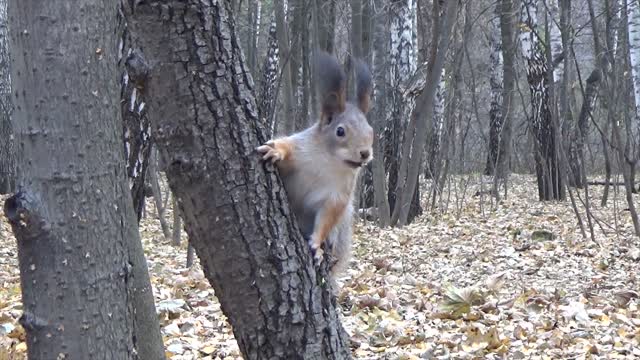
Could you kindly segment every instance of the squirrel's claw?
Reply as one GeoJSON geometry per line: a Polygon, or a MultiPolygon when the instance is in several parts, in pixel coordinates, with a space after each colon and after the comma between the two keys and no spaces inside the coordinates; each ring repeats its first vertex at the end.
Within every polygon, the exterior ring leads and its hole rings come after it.
{"type": "Polygon", "coordinates": [[[321,264],[323,260],[323,256],[324,252],[320,245],[315,241],[314,242],[313,237],[312,236],[310,240],[309,238],[309,245],[312,251],[316,265],[320,265],[321,264]]]}
{"type": "Polygon", "coordinates": [[[269,141],[264,145],[257,147],[256,150],[263,155],[262,159],[265,161],[269,160],[273,163],[278,162],[276,161],[282,160],[282,156],[280,152],[273,147],[272,148],[273,141],[269,141]]]}

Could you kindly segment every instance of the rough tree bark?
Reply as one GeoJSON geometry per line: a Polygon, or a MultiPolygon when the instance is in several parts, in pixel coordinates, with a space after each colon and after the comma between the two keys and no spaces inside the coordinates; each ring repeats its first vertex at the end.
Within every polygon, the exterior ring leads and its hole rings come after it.
{"type": "Polygon", "coordinates": [[[417,105],[410,117],[410,122],[405,133],[405,142],[413,140],[412,144],[420,144],[415,146],[404,146],[401,161],[401,168],[408,169],[403,184],[399,184],[397,194],[399,198],[394,207],[392,218],[392,225],[403,225],[407,224],[410,212],[410,205],[415,193],[418,183],[418,176],[424,152],[424,146],[433,117],[435,95],[438,79],[442,71],[449,46],[450,38],[459,4],[457,1],[448,1],[446,5],[443,16],[438,26],[438,31],[434,32],[434,50],[431,56],[425,88],[421,92],[416,101],[417,105]]]}
{"type": "Polygon", "coordinates": [[[14,139],[12,130],[11,119],[12,106],[11,99],[11,87],[9,63],[9,53],[7,37],[7,0],[0,0],[0,194],[7,194],[13,192],[15,188],[16,167],[15,160],[14,139]]]}
{"type": "Polygon", "coordinates": [[[166,173],[172,192],[179,197],[185,228],[225,313],[231,324],[240,349],[246,359],[290,358],[295,359],[341,359],[350,357],[347,337],[339,321],[326,279],[326,263],[319,273],[314,269],[310,253],[289,210],[282,184],[270,165],[266,169],[254,149],[265,140],[263,124],[258,121],[250,74],[243,62],[229,2],[149,0],[138,4],[135,10],[129,9],[133,25],[153,68],[149,82],[150,106],[154,132],[163,160],[167,164],[166,173]]]}
{"type": "Polygon", "coordinates": [[[538,190],[540,200],[561,200],[565,198],[565,188],[563,184],[559,158],[557,128],[554,123],[552,117],[549,92],[550,80],[548,76],[548,65],[539,37],[540,29],[538,25],[536,0],[523,0],[521,10],[522,23],[527,25],[521,27],[520,40],[523,54],[526,61],[526,69],[531,97],[532,108],[530,121],[533,132],[534,152],[538,190]]]}
{"type": "Polygon", "coordinates": [[[427,143],[427,160],[425,164],[425,178],[430,179],[437,179],[441,161],[440,158],[442,147],[442,142],[444,133],[445,119],[445,113],[446,81],[446,70],[444,67],[438,80],[434,104],[434,112],[432,128],[427,143]]]}
{"type": "Polygon", "coordinates": [[[268,127],[269,131],[268,135],[271,137],[274,133],[275,122],[274,115],[276,99],[273,95],[276,89],[277,83],[279,64],[279,53],[276,30],[275,14],[272,19],[268,34],[268,46],[266,55],[262,66],[260,88],[258,99],[258,111],[259,119],[268,127]]]}
{"type": "Polygon", "coordinates": [[[485,175],[494,175],[496,168],[496,163],[500,160],[500,153],[502,142],[503,119],[502,110],[502,99],[504,68],[501,29],[500,25],[502,4],[499,1],[495,6],[495,15],[490,22],[489,43],[491,48],[490,57],[491,70],[490,77],[491,99],[489,115],[490,120],[489,143],[489,148],[487,160],[484,172],[485,175]]]}
{"type": "MultiPolygon", "coordinates": [[[[150,131],[150,123],[147,113],[146,81],[148,77],[149,67],[142,51],[131,37],[121,2],[118,14],[118,59],[120,78],[120,108],[122,119],[122,136],[126,169],[133,207],[139,224],[145,207],[147,176],[152,143],[150,131]]],[[[135,236],[130,237],[127,243],[133,284],[133,292],[130,298],[135,310],[134,330],[138,356],[143,359],[165,359],[164,347],[156,312],[147,264],[138,232],[135,236]]]]}
{"type": "Polygon", "coordinates": [[[121,74],[121,86],[120,99],[123,127],[124,155],[134,209],[139,223],[145,203],[145,180],[151,147],[150,124],[147,114],[144,83],[148,70],[148,65],[140,49],[132,43],[127,27],[126,20],[119,11],[118,18],[118,32],[120,36],[118,47],[118,58],[121,74]]]}
{"type": "Polygon", "coordinates": [[[116,19],[118,4],[102,0],[87,0],[77,6],[62,6],[57,2],[9,1],[10,45],[13,55],[11,67],[13,84],[14,120],[19,163],[18,192],[5,202],[4,210],[17,238],[24,311],[21,321],[27,333],[29,359],[135,359],[134,308],[129,300],[136,282],[133,278],[127,243],[139,236],[124,169],[118,93],[116,19]]]}
{"type": "MultiPolygon", "coordinates": [[[[415,50],[413,22],[413,15],[415,11],[415,0],[394,0],[389,6],[391,36],[390,41],[389,61],[390,73],[388,80],[387,93],[391,101],[391,109],[383,131],[384,135],[384,161],[389,183],[388,201],[391,209],[395,208],[407,169],[401,160],[404,147],[408,147],[408,142],[412,142],[413,132],[407,130],[411,114],[416,106],[415,96],[408,96],[407,91],[417,69],[417,58],[415,50]]],[[[419,201],[420,197],[418,188],[416,188],[409,203],[407,223],[423,212],[419,201]]],[[[418,88],[417,93],[422,90],[418,88]]]]}
{"type": "Polygon", "coordinates": [[[569,165],[571,169],[570,185],[575,187],[582,188],[586,185],[586,175],[584,172],[584,143],[588,130],[589,117],[591,116],[591,112],[594,105],[599,83],[602,77],[602,74],[599,68],[594,69],[586,81],[586,88],[584,93],[582,106],[579,115],[576,126],[573,131],[570,143],[569,158],[569,165]]]}

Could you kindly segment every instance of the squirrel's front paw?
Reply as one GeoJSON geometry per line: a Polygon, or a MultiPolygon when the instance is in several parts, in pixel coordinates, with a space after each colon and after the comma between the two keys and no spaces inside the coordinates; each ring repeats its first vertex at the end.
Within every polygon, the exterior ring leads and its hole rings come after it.
{"type": "Polygon", "coordinates": [[[273,163],[283,159],[283,155],[275,148],[275,144],[273,140],[270,140],[264,145],[257,147],[256,150],[263,155],[262,159],[266,161],[269,160],[273,163]]]}
{"type": "Polygon", "coordinates": [[[321,247],[321,242],[317,241],[314,240],[314,236],[309,239],[309,245],[311,249],[314,256],[314,259],[317,265],[321,264],[323,260],[323,256],[324,252],[322,248],[321,247]]]}

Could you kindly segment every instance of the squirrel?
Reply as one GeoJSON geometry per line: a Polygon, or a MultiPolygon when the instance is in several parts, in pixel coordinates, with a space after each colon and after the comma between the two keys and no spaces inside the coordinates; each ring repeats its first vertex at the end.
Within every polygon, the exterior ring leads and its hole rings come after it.
{"type": "Polygon", "coordinates": [[[360,169],[372,160],[373,130],[366,118],[369,108],[372,85],[371,74],[367,66],[361,61],[355,61],[356,102],[346,102],[346,76],[336,58],[322,51],[316,58],[316,68],[321,109],[320,116],[316,123],[307,129],[289,136],[272,139],[256,149],[266,161],[270,160],[278,168],[292,208],[304,237],[308,241],[317,263],[322,261],[324,251],[321,246],[327,241],[333,261],[330,267],[332,278],[345,269],[351,254],[351,246],[354,190],[360,169]]]}

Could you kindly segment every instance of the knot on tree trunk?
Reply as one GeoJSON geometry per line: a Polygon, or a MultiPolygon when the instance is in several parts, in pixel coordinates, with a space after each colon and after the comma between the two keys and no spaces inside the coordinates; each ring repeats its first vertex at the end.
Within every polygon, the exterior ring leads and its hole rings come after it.
{"type": "Polygon", "coordinates": [[[16,235],[16,239],[27,240],[34,239],[44,234],[49,232],[50,228],[46,221],[39,216],[36,210],[38,202],[23,191],[19,191],[11,197],[6,200],[4,204],[4,212],[16,235]]]}
{"type": "Polygon", "coordinates": [[[135,85],[138,89],[144,89],[150,72],[150,67],[143,54],[140,49],[134,49],[127,57],[125,64],[129,78],[135,85]]]}

